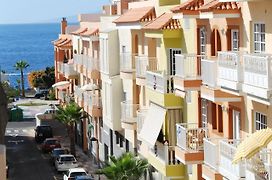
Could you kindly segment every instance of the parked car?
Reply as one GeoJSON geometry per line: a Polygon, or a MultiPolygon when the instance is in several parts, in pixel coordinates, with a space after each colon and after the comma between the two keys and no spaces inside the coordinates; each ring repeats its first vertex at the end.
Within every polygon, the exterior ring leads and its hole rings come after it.
{"type": "Polygon", "coordinates": [[[6,161],[6,178],[10,177],[9,176],[9,172],[10,166],[9,168],[9,163],[10,162],[6,161]]]}
{"type": "Polygon", "coordinates": [[[64,173],[63,178],[63,180],[74,180],[76,176],[82,176],[87,175],[87,171],[86,173],[85,169],[81,168],[72,168],[70,169],[64,173]]]}
{"type": "Polygon", "coordinates": [[[58,172],[62,171],[66,171],[70,169],[70,168],[74,168],[78,167],[78,164],[76,159],[73,155],[69,154],[62,154],[64,155],[60,155],[56,158],[55,163],[55,167],[58,172]]]}
{"type": "Polygon", "coordinates": [[[42,152],[50,152],[55,148],[61,148],[60,142],[59,142],[57,138],[46,138],[42,144],[41,147],[42,152]]]}
{"type": "Polygon", "coordinates": [[[65,148],[54,148],[51,153],[51,157],[50,160],[54,166],[55,161],[59,155],[68,154],[69,154],[69,150],[65,148]]]}
{"type": "Polygon", "coordinates": [[[49,90],[42,90],[44,91],[36,92],[34,96],[34,97],[38,99],[42,98],[40,97],[45,97],[46,98],[49,92],[47,91],[49,90]]]}
{"type": "Polygon", "coordinates": [[[85,175],[83,176],[77,176],[76,175],[75,180],[94,180],[94,177],[90,175],[85,175]]]}
{"type": "Polygon", "coordinates": [[[53,137],[52,129],[51,126],[47,125],[40,125],[42,126],[37,126],[35,129],[35,139],[37,143],[39,143],[43,142],[46,138],[50,138],[53,137]]]}

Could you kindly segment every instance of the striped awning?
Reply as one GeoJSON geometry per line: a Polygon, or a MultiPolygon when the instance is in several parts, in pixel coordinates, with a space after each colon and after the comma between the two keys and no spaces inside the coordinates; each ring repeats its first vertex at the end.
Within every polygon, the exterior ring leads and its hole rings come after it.
{"type": "Polygon", "coordinates": [[[244,159],[249,159],[251,158],[263,148],[265,147],[271,142],[272,138],[272,129],[268,128],[266,129],[259,130],[252,134],[241,142],[238,146],[232,162],[235,164],[244,159]]]}
{"type": "Polygon", "coordinates": [[[98,28],[95,28],[91,29],[86,29],[88,30],[80,34],[82,36],[98,36],[99,34],[99,29],[98,28]]]}
{"type": "Polygon", "coordinates": [[[89,28],[81,27],[80,28],[73,32],[70,33],[74,35],[79,35],[87,31],[88,29],[89,28]]]}
{"type": "Polygon", "coordinates": [[[172,30],[181,29],[181,26],[179,20],[175,19],[173,19],[173,14],[171,13],[164,13],[158,17],[153,21],[147,24],[143,27],[143,29],[156,30],[162,30],[167,29],[172,30]]]}

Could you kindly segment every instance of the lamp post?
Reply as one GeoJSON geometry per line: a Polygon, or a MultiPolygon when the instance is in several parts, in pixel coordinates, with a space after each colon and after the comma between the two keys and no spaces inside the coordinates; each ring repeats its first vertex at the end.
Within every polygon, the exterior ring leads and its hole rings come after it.
{"type": "MultiPolygon", "coordinates": [[[[98,167],[98,169],[100,169],[99,154],[99,143],[97,138],[95,137],[91,137],[90,140],[92,142],[96,141],[97,142],[96,153],[96,160],[98,167]]],[[[100,180],[100,174],[98,174],[98,180],[100,180]]]]}

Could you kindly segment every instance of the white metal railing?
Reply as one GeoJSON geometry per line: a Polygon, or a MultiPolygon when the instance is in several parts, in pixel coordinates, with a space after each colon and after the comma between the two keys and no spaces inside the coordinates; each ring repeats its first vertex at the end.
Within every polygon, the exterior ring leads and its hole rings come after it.
{"type": "Polygon", "coordinates": [[[157,71],[158,69],[158,64],[157,59],[156,57],[140,56],[135,56],[136,68],[136,77],[145,78],[146,76],[146,71],[157,71]]]}
{"type": "Polygon", "coordinates": [[[173,78],[170,76],[165,74],[164,71],[156,71],[158,72],[147,71],[146,76],[146,82],[147,82],[146,86],[149,88],[161,93],[173,93],[174,89],[173,78]]]}
{"type": "Polygon", "coordinates": [[[191,54],[175,54],[176,72],[175,76],[181,77],[184,78],[193,78],[200,77],[201,71],[201,64],[200,60],[204,58],[206,56],[201,55],[191,54]]]}
{"type": "Polygon", "coordinates": [[[218,171],[220,161],[219,150],[219,141],[223,139],[220,138],[204,138],[204,163],[215,170],[218,171]]]}
{"type": "Polygon", "coordinates": [[[207,128],[199,128],[197,123],[179,123],[181,124],[176,124],[177,143],[177,147],[178,146],[183,149],[189,151],[202,151],[203,149],[203,140],[206,136],[207,138],[207,128]]]}
{"type": "Polygon", "coordinates": [[[95,70],[99,70],[99,59],[97,58],[90,58],[88,61],[88,70],[92,71],[95,70]]]}
{"type": "Polygon", "coordinates": [[[77,97],[79,101],[82,101],[83,99],[83,90],[79,87],[81,86],[75,86],[74,91],[74,95],[75,93],[76,99],[77,97]]]}
{"type": "Polygon", "coordinates": [[[58,71],[63,74],[65,73],[64,68],[64,63],[62,62],[58,62],[58,71]]]}
{"type": "Polygon", "coordinates": [[[85,69],[88,69],[90,58],[88,55],[81,55],[82,57],[82,64],[85,69]]]}
{"type": "Polygon", "coordinates": [[[131,52],[127,52],[125,53],[120,53],[120,71],[125,72],[131,72],[135,70],[135,54],[129,53],[131,52]]]}
{"type": "Polygon", "coordinates": [[[244,83],[253,86],[268,89],[272,89],[272,77],[271,79],[272,73],[271,75],[272,65],[271,61],[272,59],[272,55],[264,54],[247,54],[243,56],[244,72],[244,83]]]}
{"type": "Polygon", "coordinates": [[[175,156],[175,147],[173,146],[164,145],[160,144],[156,144],[155,146],[151,147],[149,147],[149,151],[152,153],[164,163],[167,165],[175,165],[179,163],[176,159],[175,156]]]}
{"type": "Polygon", "coordinates": [[[70,64],[64,63],[64,71],[65,73],[64,74],[67,79],[68,77],[69,76],[77,75],[77,73],[74,69],[74,64],[70,64]]]}
{"type": "Polygon", "coordinates": [[[208,85],[208,86],[212,87],[216,87],[217,85],[217,66],[216,61],[213,60],[203,59],[201,61],[201,72],[202,84],[208,85]]]}
{"type": "Polygon", "coordinates": [[[220,165],[219,169],[221,174],[223,174],[227,173],[226,176],[231,175],[231,176],[240,177],[245,177],[245,166],[243,162],[241,162],[237,164],[233,164],[232,161],[234,156],[236,152],[237,147],[241,140],[221,140],[219,143],[220,161],[220,165]]]}
{"type": "Polygon", "coordinates": [[[89,106],[90,99],[91,95],[90,92],[86,91],[85,92],[84,90],[83,95],[84,109],[87,110],[89,106]]]}
{"type": "Polygon", "coordinates": [[[137,120],[137,111],[139,108],[139,104],[134,104],[130,101],[124,101],[122,102],[121,103],[121,118],[122,122],[135,123],[137,120]]]}
{"type": "Polygon", "coordinates": [[[272,154],[271,149],[264,149],[262,150],[254,156],[248,160],[246,160],[246,169],[254,173],[254,175],[258,177],[260,179],[267,179],[271,180],[272,178],[272,154]]]}
{"type": "Polygon", "coordinates": [[[137,112],[137,131],[139,134],[141,130],[147,114],[148,110],[149,109],[139,109],[137,112]]]}
{"type": "Polygon", "coordinates": [[[65,99],[65,94],[67,94],[63,91],[59,91],[59,95],[58,93],[59,96],[58,96],[60,100],[64,101],[65,99]]]}
{"type": "Polygon", "coordinates": [[[75,66],[76,65],[83,65],[83,55],[79,54],[74,54],[73,56],[75,66]]]}
{"type": "Polygon", "coordinates": [[[100,95],[98,94],[92,94],[90,99],[91,99],[90,105],[91,104],[92,106],[101,107],[102,107],[102,99],[100,95]]]}
{"type": "Polygon", "coordinates": [[[225,52],[221,51],[222,52],[218,52],[218,78],[236,82],[242,82],[242,65],[240,59],[241,52],[233,52],[229,51],[225,52]]]}

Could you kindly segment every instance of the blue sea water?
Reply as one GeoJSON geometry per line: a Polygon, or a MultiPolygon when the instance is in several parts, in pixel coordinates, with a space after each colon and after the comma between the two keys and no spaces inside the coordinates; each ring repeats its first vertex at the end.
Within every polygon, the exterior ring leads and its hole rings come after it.
{"type": "MultiPolygon", "coordinates": [[[[9,80],[11,85],[16,86],[16,79],[20,79],[19,71],[15,71],[14,64],[19,60],[25,60],[31,65],[25,70],[25,74],[35,70],[45,69],[45,67],[54,65],[54,50],[53,46],[51,42],[57,38],[60,31],[60,25],[56,23],[57,24],[29,24],[7,25],[0,25],[0,68],[5,71],[10,75],[9,80]]],[[[28,81],[26,79],[26,85],[26,89],[28,86],[28,81]]],[[[27,75],[24,77],[27,79],[27,75]]]]}

